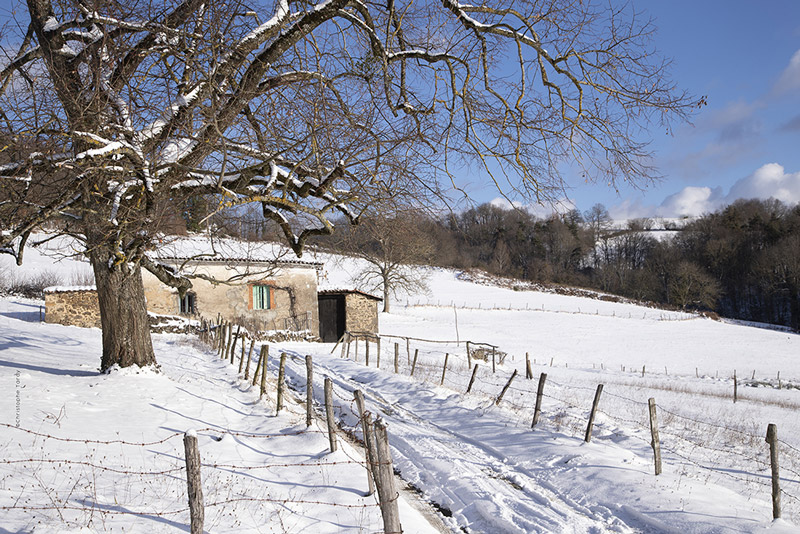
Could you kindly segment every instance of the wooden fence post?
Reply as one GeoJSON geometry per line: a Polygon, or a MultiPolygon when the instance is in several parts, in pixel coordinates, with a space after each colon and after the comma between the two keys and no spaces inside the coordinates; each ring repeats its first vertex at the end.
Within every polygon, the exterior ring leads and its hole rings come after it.
{"type": "Polygon", "coordinates": [[[419,349],[415,349],[415,351],[412,365],[411,370],[410,376],[414,376],[418,355],[419,349]]]}
{"type": "Polygon", "coordinates": [[[249,375],[250,365],[254,348],[255,343],[255,339],[252,338],[250,348],[248,352],[247,359],[245,367],[244,376],[245,381],[249,380],[249,375]]]}
{"type": "Polygon", "coordinates": [[[372,435],[368,427],[369,423],[362,390],[354,390],[354,396],[359,413],[359,417],[362,427],[362,432],[364,440],[366,459],[366,465],[368,480],[368,491],[366,495],[372,495],[375,491],[375,484],[373,471],[374,467],[375,459],[372,455],[372,449],[374,448],[371,443],[372,435]]]}
{"type": "Polygon", "coordinates": [[[535,427],[539,420],[541,411],[541,405],[543,396],[543,392],[545,384],[547,377],[547,373],[541,373],[539,379],[536,398],[535,405],[534,414],[531,426],[531,429],[535,427]]]}
{"type": "Polygon", "coordinates": [[[365,337],[365,366],[369,368],[370,354],[370,349],[369,336],[365,337]]]}
{"type": "Polygon", "coordinates": [[[229,323],[228,330],[228,338],[226,347],[223,355],[223,359],[227,360],[232,348],[233,340],[233,325],[229,323]]]}
{"type": "Polygon", "coordinates": [[[200,469],[201,465],[196,433],[192,430],[184,433],[184,439],[185,457],[187,476],[187,485],[189,502],[190,518],[190,534],[203,534],[204,514],[203,494],[200,469]]]}
{"type": "Polygon", "coordinates": [[[736,403],[738,399],[738,387],[736,370],[734,370],[733,381],[733,402],[736,403]]]}
{"type": "Polygon", "coordinates": [[[376,443],[375,439],[374,426],[372,415],[369,411],[365,411],[364,416],[364,421],[366,425],[365,429],[367,440],[367,449],[369,460],[371,465],[371,469],[374,485],[376,489],[380,486],[380,478],[381,472],[378,465],[376,443]]]}
{"type": "Polygon", "coordinates": [[[470,342],[468,339],[466,342],[466,350],[468,363],[468,367],[472,368],[472,357],[470,347],[470,342]]]}
{"type": "Polygon", "coordinates": [[[593,425],[600,398],[603,388],[603,384],[599,384],[596,391],[585,435],[585,442],[590,442],[593,425]]]}
{"type": "Polygon", "coordinates": [[[236,331],[232,344],[230,352],[230,361],[231,365],[233,365],[235,360],[235,350],[240,334],[241,329],[241,325],[238,325],[236,331]]]}
{"type": "Polygon", "coordinates": [[[394,345],[394,370],[395,374],[399,373],[399,344],[395,342],[394,345]]]}
{"type": "Polygon", "coordinates": [[[220,356],[221,359],[227,359],[228,350],[232,339],[232,325],[229,323],[227,321],[223,330],[223,337],[220,356]]]}
{"type": "Polygon", "coordinates": [[[345,337],[346,333],[340,337],[331,351],[330,354],[333,354],[335,351],[343,341],[345,337]]]}
{"type": "Polygon", "coordinates": [[[265,351],[268,351],[268,345],[262,345],[260,350],[259,357],[255,371],[253,376],[252,385],[255,386],[258,382],[258,378],[260,370],[263,364],[263,361],[265,357],[265,351]]]}
{"type": "Polygon", "coordinates": [[[512,382],[517,374],[517,370],[515,369],[506,384],[503,388],[496,400],[494,405],[499,405],[503,398],[505,394],[511,385],[512,382]]]}
{"type": "Polygon", "coordinates": [[[398,504],[399,494],[396,488],[387,431],[384,423],[379,419],[374,424],[377,458],[377,466],[380,472],[378,492],[385,533],[403,533],[400,521],[398,504]]]}
{"type": "Polygon", "coordinates": [[[380,369],[381,348],[381,340],[379,336],[377,336],[376,345],[376,368],[380,369]]]}
{"type": "Polygon", "coordinates": [[[327,424],[329,437],[330,449],[332,453],[337,450],[336,427],[333,410],[332,389],[332,380],[328,377],[326,377],[324,383],[324,392],[326,415],[327,424]]]}
{"type": "MultiPolygon", "coordinates": [[[[347,335],[346,348],[346,356],[345,354],[346,359],[349,359],[351,342],[352,340],[352,336],[348,331],[347,335]]],[[[343,349],[344,351],[344,346],[343,349]]]]}
{"type": "MultiPolygon", "coordinates": [[[[281,353],[279,367],[278,375],[277,394],[277,398],[276,413],[280,411],[283,407],[283,396],[285,388],[284,380],[285,376],[285,362],[287,357],[287,353],[281,353]]],[[[266,369],[266,366],[263,368],[266,369]]]]}
{"type": "Polygon", "coordinates": [[[769,423],[767,431],[766,440],[770,447],[770,457],[772,488],[772,499],[773,519],[779,519],[781,516],[781,507],[780,486],[779,475],[778,452],[778,448],[777,425],[769,423]]]}
{"type": "Polygon", "coordinates": [[[477,374],[478,368],[478,363],[474,364],[473,369],[469,383],[466,392],[467,394],[470,393],[471,389],[473,385],[477,374]]]}
{"type": "Polygon", "coordinates": [[[492,369],[493,375],[496,371],[496,353],[494,345],[492,348],[492,369]]]}
{"type": "Polygon", "coordinates": [[[263,359],[261,367],[260,384],[260,398],[266,394],[266,380],[268,364],[269,351],[269,347],[266,345],[262,345],[261,354],[262,352],[263,359]]]}
{"type": "Polygon", "coordinates": [[[661,474],[662,470],[662,466],[660,446],[660,442],[657,425],[656,408],[655,398],[649,398],[648,401],[649,414],[651,433],[651,446],[654,452],[654,456],[655,476],[661,474]]]}
{"type": "Polygon", "coordinates": [[[258,396],[260,398],[267,394],[267,365],[269,362],[269,346],[264,344],[261,350],[264,351],[264,361],[261,365],[261,385],[260,389],[261,391],[258,396]],[[268,347],[265,350],[264,347],[268,347]]]}
{"type": "Polygon", "coordinates": [[[225,341],[227,329],[227,323],[222,323],[219,328],[219,336],[218,353],[221,359],[223,357],[224,349],[226,341],[225,341]]]}
{"type": "Polygon", "coordinates": [[[306,388],[306,423],[308,428],[312,425],[313,411],[313,374],[312,355],[306,355],[305,359],[307,375],[306,388]]]}
{"type": "Polygon", "coordinates": [[[526,352],[526,379],[532,379],[533,375],[531,367],[530,358],[528,352],[526,352]]]}
{"type": "Polygon", "coordinates": [[[342,346],[340,357],[345,359],[345,351],[347,347],[349,344],[349,332],[345,332],[343,335],[342,346]]]}
{"type": "Polygon", "coordinates": [[[449,357],[449,353],[446,353],[446,355],[444,361],[443,369],[441,378],[440,385],[443,385],[445,380],[445,376],[449,357]]]}
{"type": "Polygon", "coordinates": [[[241,356],[239,365],[238,370],[238,374],[241,375],[243,368],[245,359],[246,349],[246,339],[244,335],[242,338],[241,356]]]}

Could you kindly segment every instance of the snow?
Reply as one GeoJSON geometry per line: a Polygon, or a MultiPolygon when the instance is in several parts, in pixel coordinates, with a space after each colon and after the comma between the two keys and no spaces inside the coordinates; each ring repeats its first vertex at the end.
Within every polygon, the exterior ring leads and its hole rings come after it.
{"type": "MultiPolygon", "coordinates": [[[[113,531],[138,532],[182,532],[189,530],[182,436],[193,429],[198,436],[208,532],[340,532],[379,531],[382,523],[375,496],[365,497],[366,475],[361,451],[340,439],[337,453],[328,452],[328,440],[319,423],[306,430],[304,407],[292,400],[280,415],[274,411],[274,379],[270,379],[268,396],[260,401],[257,389],[236,377],[236,371],[214,353],[185,335],[154,335],[160,369],[124,368],[102,375],[97,372],[101,342],[101,331],[36,323],[28,310],[39,305],[36,301],[0,300],[0,386],[10,393],[4,397],[0,436],[0,505],[3,529],[15,532],[81,532],[113,531]]],[[[403,498],[400,510],[406,532],[436,532],[403,498]]]]}
{"type": "Polygon", "coordinates": [[[43,29],[44,32],[51,32],[59,29],[60,25],[56,18],[51,16],[46,19],[43,29]]]}
{"type": "Polygon", "coordinates": [[[55,53],[71,57],[76,57],[78,54],[78,52],[68,44],[64,43],[61,48],[55,51],[55,53]]]}
{"type": "MultiPolygon", "coordinates": [[[[348,352],[340,345],[291,342],[270,345],[269,390],[265,400],[229,366],[190,335],[155,335],[154,344],[162,371],[125,369],[99,376],[100,331],[37,323],[40,301],[0,299],[0,385],[7,393],[1,412],[0,508],[20,503],[48,510],[4,510],[3,529],[49,532],[56,528],[170,532],[186,531],[188,519],[181,436],[194,429],[198,437],[206,498],[208,531],[353,532],[381,530],[375,498],[363,498],[366,481],[359,448],[340,441],[341,450],[329,455],[322,424],[305,431],[303,407],[292,400],[279,416],[273,411],[277,353],[287,352],[287,382],[300,400],[305,397],[305,354],[313,355],[315,408],[321,413],[324,378],[333,380],[336,417],[348,432],[361,436],[352,398],[355,388],[364,391],[368,411],[386,421],[395,467],[403,479],[446,513],[440,518],[451,532],[714,533],[797,532],[800,519],[800,335],[724,322],[622,302],[492,285],[492,279],[444,269],[417,268],[430,277],[428,295],[402,295],[392,300],[393,313],[381,315],[382,352],[379,370],[373,343],[370,366],[365,366],[363,341],[348,352]],[[783,519],[772,521],[768,451],[764,438],[767,422],[779,426],[783,519]],[[507,355],[494,374],[490,359],[479,363],[475,386],[465,395],[471,372],[466,359],[465,341],[496,344],[507,355]],[[656,400],[664,470],[655,477],[646,405],[650,396],[656,400]],[[598,383],[604,386],[590,443],[583,440],[589,408],[598,383]],[[540,423],[530,429],[539,373],[547,373],[540,423]],[[515,369],[518,373],[499,405],[496,397],[515,369]],[[456,341],[446,344],[410,341],[395,336],[456,341]],[[399,374],[393,373],[394,341],[399,343],[399,374]],[[732,403],[733,371],[737,372],[739,402],[732,403]],[[525,379],[525,353],[529,353],[534,379],[525,379]],[[414,377],[410,377],[411,355],[420,350],[414,377]],[[447,373],[441,386],[444,355],[449,352],[447,373]],[[17,431],[18,426],[47,436],[17,431]]],[[[363,262],[311,251],[324,264],[320,286],[348,287],[363,262]]],[[[405,532],[436,532],[402,494],[401,519],[405,532]]],[[[26,256],[36,268],[67,272],[80,262],[69,258],[53,265],[49,256],[33,249],[26,256]]],[[[187,253],[205,250],[201,237],[164,242],[187,253]]],[[[225,242],[223,247],[259,250],[257,245],[225,242]]],[[[51,242],[49,253],[66,243],[51,242]]]]}
{"type": "Polygon", "coordinates": [[[92,285],[85,286],[53,286],[45,288],[43,292],[47,293],[71,292],[76,291],[96,291],[96,286],[92,285]]]}

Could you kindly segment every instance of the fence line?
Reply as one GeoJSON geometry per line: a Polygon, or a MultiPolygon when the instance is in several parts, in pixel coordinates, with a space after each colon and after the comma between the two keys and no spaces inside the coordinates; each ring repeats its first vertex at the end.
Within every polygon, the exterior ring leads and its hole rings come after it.
{"type": "MultiPolygon", "coordinates": [[[[43,468],[48,470],[47,498],[42,505],[29,505],[30,501],[20,497],[11,505],[0,505],[6,515],[15,511],[28,514],[53,513],[53,519],[67,526],[91,523],[91,516],[167,517],[185,514],[187,521],[192,511],[192,532],[203,531],[194,524],[197,518],[192,505],[183,508],[176,500],[186,502],[186,479],[188,475],[188,463],[183,466],[183,455],[177,439],[188,437],[184,432],[172,432],[161,439],[137,442],[120,439],[104,440],[63,437],[1,422],[0,427],[8,434],[13,430],[38,442],[36,449],[43,457],[0,459],[0,483],[7,480],[39,476],[43,468]],[[80,487],[81,495],[105,494],[108,487],[124,487],[124,497],[114,492],[112,510],[92,499],[80,498],[72,494],[80,487]],[[74,457],[52,457],[59,449],[49,443],[74,443],[87,445],[87,452],[71,451],[74,457]],[[145,463],[167,462],[165,468],[149,470],[131,466],[130,462],[145,463]],[[120,454],[119,447],[141,448],[141,454],[128,455],[120,454]],[[183,489],[176,487],[183,480],[183,489]],[[162,444],[162,450],[152,448],[162,444]],[[132,496],[126,503],[125,496],[132,496]],[[101,474],[106,472],[112,479],[101,474]]],[[[296,462],[234,464],[223,462],[197,462],[204,472],[202,484],[214,496],[224,497],[225,487],[229,492],[238,474],[247,497],[213,498],[200,505],[206,510],[248,502],[283,505],[291,512],[293,506],[320,506],[359,509],[381,509],[381,504],[373,497],[367,503],[347,503],[297,498],[275,498],[266,493],[266,488],[250,492],[254,483],[250,473],[280,469],[308,471],[311,476],[320,476],[321,466],[361,466],[366,472],[366,460],[352,457],[346,450],[347,460],[329,461],[314,459],[296,462]]],[[[239,336],[235,336],[232,328],[204,321],[198,335],[212,349],[216,349],[221,360],[233,365],[236,339],[243,347],[250,335],[245,328],[239,328],[239,336]]],[[[244,432],[215,427],[205,427],[194,432],[216,437],[225,434],[255,441],[283,439],[312,434],[328,435],[327,431],[313,428],[279,433],[244,432]]],[[[31,481],[30,487],[38,487],[43,483],[37,479],[31,481]]],[[[223,510],[218,513],[231,514],[223,510]]]]}
{"type": "MultiPolygon", "coordinates": [[[[769,495],[769,455],[763,445],[764,436],[741,428],[699,419],[655,403],[659,414],[658,429],[664,469],[700,469],[726,476],[746,485],[756,484],[762,496],[769,495]],[[696,425],[715,430],[711,435],[701,432],[696,425]],[[732,474],[731,469],[738,469],[744,476],[732,474]],[[726,445],[714,446],[715,440],[719,440],[726,445]],[[688,447],[692,452],[689,457],[685,452],[688,447]]],[[[445,378],[442,374],[446,351],[440,349],[429,340],[412,343],[415,339],[392,335],[380,337],[409,340],[408,351],[418,353],[414,378],[434,386],[442,386],[463,394],[472,373],[463,352],[456,358],[451,357],[458,351],[451,351],[445,378]]],[[[529,426],[535,403],[535,379],[507,384],[509,373],[492,373],[491,362],[485,361],[478,365],[477,381],[471,392],[487,400],[485,409],[489,409],[506,383],[508,391],[501,404],[502,408],[520,414],[518,424],[529,426]]],[[[547,390],[543,395],[550,405],[542,408],[542,414],[558,427],[566,425],[574,431],[575,437],[582,437],[595,388],[574,384],[566,385],[548,379],[547,390]],[[553,393],[552,389],[568,393],[571,399],[553,393]]],[[[603,405],[602,399],[597,411],[610,421],[635,431],[626,435],[651,448],[649,408],[646,398],[639,400],[613,392],[606,388],[602,394],[626,402],[628,407],[622,410],[635,413],[636,417],[628,417],[603,405]]],[[[782,494],[794,502],[800,502],[800,496],[786,486],[800,485],[800,448],[778,439],[781,446],[782,494]]],[[[404,358],[400,358],[397,373],[408,375],[411,367],[404,358]]],[[[383,371],[393,372],[393,365],[387,365],[383,371]]],[[[800,517],[800,507],[791,512],[800,517]]],[[[606,420],[595,424],[606,425],[606,420]]]]}

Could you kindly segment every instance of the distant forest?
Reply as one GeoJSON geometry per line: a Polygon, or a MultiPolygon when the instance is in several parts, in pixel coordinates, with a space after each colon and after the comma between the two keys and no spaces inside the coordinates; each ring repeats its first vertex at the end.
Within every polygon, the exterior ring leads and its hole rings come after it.
{"type": "MultiPolygon", "coordinates": [[[[430,238],[435,254],[420,256],[419,263],[462,269],[481,269],[497,275],[538,282],[583,287],[683,310],[712,311],[727,317],[789,326],[800,331],[800,204],[790,207],[776,200],[742,200],[692,221],[662,225],[658,231],[651,219],[630,220],[625,228],[615,228],[606,208],[599,204],[582,213],[576,210],[542,219],[523,210],[505,209],[487,203],[459,213],[438,217],[416,213],[397,223],[398,228],[411,222],[430,238]]],[[[319,239],[318,246],[348,253],[347,225],[341,225],[333,236],[319,239]]],[[[262,226],[257,236],[244,230],[239,221],[236,233],[251,238],[267,238],[262,226]]],[[[371,243],[360,242],[359,247],[382,248],[373,235],[371,243]]]]}

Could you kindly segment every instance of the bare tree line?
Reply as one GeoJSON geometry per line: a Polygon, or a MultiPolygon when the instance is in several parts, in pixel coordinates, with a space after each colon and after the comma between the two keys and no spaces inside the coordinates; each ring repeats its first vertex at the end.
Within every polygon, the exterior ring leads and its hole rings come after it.
{"type": "MultiPolygon", "coordinates": [[[[743,200],[691,221],[667,222],[668,232],[651,231],[654,221],[646,219],[629,220],[624,228],[615,228],[606,208],[599,204],[582,213],[575,210],[541,219],[525,211],[485,204],[442,218],[415,211],[410,221],[396,218],[368,219],[370,231],[349,233],[324,241],[323,245],[345,254],[361,257],[377,265],[388,258],[411,264],[427,264],[464,269],[481,269],[497,275],[531,281],[589,288],[684,310],[713,311],[728,317],[784,325],[800,330],[800,206],[791,207],[775,200],[743,200]]],[[[376,277],[380,268],[367,268],[376,277]]],[[[410,293],[420,290],[412,286],[410,293]]]]}

